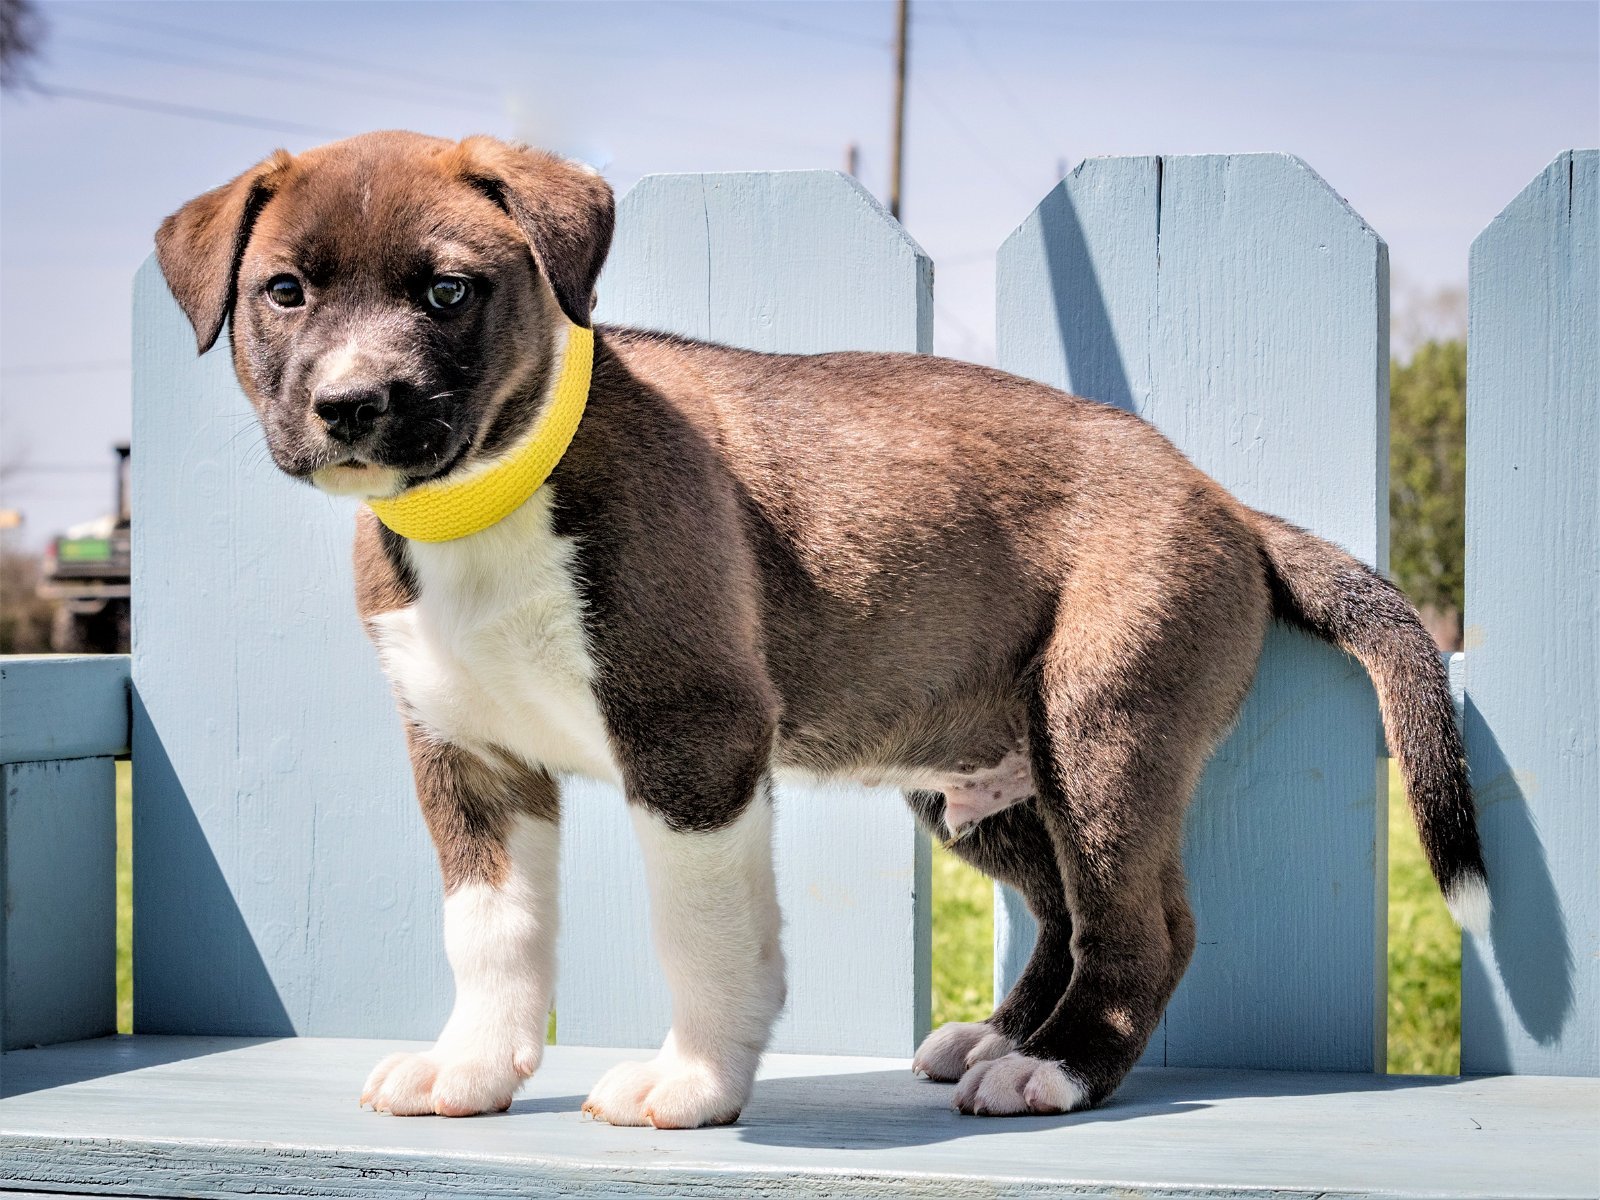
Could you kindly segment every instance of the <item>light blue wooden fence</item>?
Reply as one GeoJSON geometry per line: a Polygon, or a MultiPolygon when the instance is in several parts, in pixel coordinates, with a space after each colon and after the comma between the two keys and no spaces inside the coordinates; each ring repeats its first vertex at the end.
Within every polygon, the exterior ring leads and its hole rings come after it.
{"type": "MultiPolygon", "coordinates": [[[[111,759],[131,741],[135,772],[135,1024],[138,1031],[432,1037],[449,1006],[436,867],[416,808],[389,695],[352,611],[348,562],[351,510],[276,474],[221,349],[196,362],[186,326],[149,263],[135,287],[135,639],[130,722],[124,663],[6,662],[0,677],[5,912],[0,1027],[9,1046],[84,1036],[110,1028],[111,759]],[[74,905],[59,906],[61,877],[93,877],[74,905]]],[[[1596,154],[1561,158],[1478,241],[1472,265],[1467,737],[1480,792],[1497,909],[1492,945],[1464,966],[1465,1069],[1595,1074],[1600,965],[1600,594],[1600,385],[1596,365],[1596,154]]],[[[1297,159],[1257,156],[1090,161],[1050,194],[999,252],[1002,365],[1143,413],[1245,500],[1312,526],[1380,567],[1386,542],[1387,265],[1382,241],[1297,159]]],[[[1208,771],[1190,823],[1188,852],[1202,946],[1149,1057],[1172,1064],[1382,1069],[1384,809],[1377,717],[1362,674],[1338,654],[1277,632],[1241,724],[1208,771]]],[[[829,173],[652,177],[622,201],[616,250],[601,285],[602,316],[766,349],[929,348],[930,263],[852,182],[829,173]]],[[[907,1053],[927,1021],[928,855],[896,798],[784,791],[777,839],[793,997],[779,1044],[809,1050],[907,1053]]],[[[582,785],[569,802],[561,1041],[653,1043],[668,1017],[648,948],[636,856],[617,795],[582,785]]],[[[996,971],[1003,988],[1026,948],[1026,924],[1003,902],[996,971]]]]}
{"type": "Polygon", "coordinates": [[[129,745],[128,660],[122,656],[58,658],[45,656],[0,658],[0,965],[0,1049],[102,1036],[116,1030],[115,929],[115,757],[126,753],[129,745]]]}
{"type": "Polygon", "coordinates": [[[1473,243],[1469,274],[1467,544],[1465,615],[1465,736],[1479,804],[1495,908],[1491,946],[1471,942],[1463,949],[1462,1068],[1468,1072],[1600,1074],[1600,152],[1559,156],[1473,243]]]}

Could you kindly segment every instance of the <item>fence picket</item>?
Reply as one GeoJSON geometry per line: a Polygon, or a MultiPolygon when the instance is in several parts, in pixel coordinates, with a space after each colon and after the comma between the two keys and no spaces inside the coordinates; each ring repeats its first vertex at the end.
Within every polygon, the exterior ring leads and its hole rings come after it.
{"type": "Polygon", "coordinates": [[[1600,151],[1561,154],[1473,242],[1469,278],[1465,731],[1495,905],[1489,945],[1471,938],[1463,948],[1462,1069],[1466,1072],[1600,1075],[1600,151]]]}
{"type": "MultiPolygon", "coordinates": [[[[925,255],[857,183],[832,171],[646,177],[619,206],[617,241],[599,286],[600,320],[674,332],[759,350],[796,352],[854,349],[927,351],[931,341],[931,268],[925,255]]],[[[900,796],[887,789],[782,787],[778,788],[775,839],[790,985],[788,1006],[775,1033],[774,1049],[821,1053],[908,1054],[927,1026],[929,1006],[929,852],[900,796]]],[[[558,1001],[559,1038],[568,1044],[653,1045],[666,1031],[671,1008],[648,942],[642,866],[620,796],[603,786],[582,784],[565,808],[563,972],[558,1001]]]]}
{"type": "MultiPolygon", "coordinates": [[[[1138,413],[1158,426],[1200,466],[1246,502],[1310,527],[1371,564],[1385,565],[1387,537],[1387,251],[1380,238],[1303,163],[1286,154],[1089,160],[1049,194],[999,251],[997,320],[1000,366],[1138,413]]],[[[1201,944],[1145,1060],[1169,1065],[1374,1070],[1383,1065],[1385,795],[1375,698],[1361,668],[1332,648],[1275,628],[1245,712],[1204,775],[1188,822],[1186,855],[1201,944]]],[[[1031,923],[1016,899],[1001,892],[996,951],[997,985],[1009,986],[1031,943],[1031,923]]]]}

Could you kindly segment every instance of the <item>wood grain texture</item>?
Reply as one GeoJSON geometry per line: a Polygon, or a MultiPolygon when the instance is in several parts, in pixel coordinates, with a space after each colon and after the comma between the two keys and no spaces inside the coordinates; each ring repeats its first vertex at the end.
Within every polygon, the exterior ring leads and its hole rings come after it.
{"type": "Polygon", "coordinates": [[[74,656],[8,656],[0,657],[0,763],[59,760],[127,754],[129,746],[129,657],[124,655],[74,656]]]}
{"type": "Polygon", "coordinates": [[[771,1055],[737,1125],[694,1131],[620,1129],[581,1117],[577,1106],[603,1070],[634,1052],[558,1046],[508,1113],[469,1120],[399,1119],[359,1110],[352,1101],[372,1060],[395,1044],[295,1039],[241,1045],[226,1039],[117,1038],[8,1055],[12,1095],[0,1102],[0,1186],[194,1197],[281,1194],[367,1198],[559,1196],[622,1197],[1128,1197],[1179,1198],[1592,1196],[1600,1162],[1600,1084],[1587,1080],[1516,1077],[1453,1079],[1202,1070],[1137,1070],[1107,1108],[1071,1117],[970,1118],[949,1111],[950,1088],[911,1077],[906,1059],[771,1055]]]}
{"type": "Polygon", "coordinates": [[[134,580],[134,1028],[151,1032],[433,1036],[447,1013],[452,989],[442,949],[438,867],[415,800],[401,732],[389,692],[355,613],[349,562],[355,507],[283,477],[268,459],[255,418],[234,380],[225,339],[203,359],[152,258],[135,282],[134,379],[134,580]]]}
{"type": "Polygon", "coordinates": [[[116,1030],[115,935],[115,762],[109,756],[66,761],[10,763],[0,767],[3,802],[0,818],[0,1041],[5,1049],[96,1037],[116,1030]]]}
{"type": "Polygon", "coordinates": [[[1494,908],[1490,945],[1469,937],[1463,953],[1462,1070],[1600,1075],[1600,151],[1562,154],[1484,230],[1471,249],[1467,424],[1466,741],[1481,819],[1494,908]]]}
{"type": "MultiPolygon", "coordinates": [[[[599,286],[598,320],[662,330],[760,350],[794,352],[852,349],[928,351],[931,340],[931,270],[926,256],[858,184],[834,171],[646,177],[620,201],[616,242],[599,286]]],[[[774,841],[789,979],[789,1001],[775,1033],[774,1048],[814,1052],[908,1054],[927,1028],[930,1003],[930,862],[926,845],[899,794],[887,789],[784,787],[778,788],[774,841]]],[[[557,1001],[559,1039],[563,1044],[655,1046],[670,1023],[670,1001],[649,944],[645,879],[622,797],[605,786],[574,782],[564,805],[564,904],[562,972],[557,1001]]]]}
{"type": "MultiPolygon", "coordinates": [[[[1137,413],[1164,431],[1192,460],[1248,504],[1302,524],[1382,569],[1387,548],[1387,251],[1381,239],[1303,162],[1286,154],[1090,160],[1050,193],[999,251],[997,332],[1000,366],[1137,413]]],[[[1381,737],[1375,697],[1361,668],[1333,648],[1276,627],[1239,724],[1204,774],[1188,823],[1186,855],[1201,944],[1145,1060],[1172,1065],[1371,1071],[1383,1064],[1385,776],[1376,760],[1381,737]]],[[[1018,970],[1031,934],[1018,906],[1003,896],[995,958],[1005,986],[1018,970]]]]}

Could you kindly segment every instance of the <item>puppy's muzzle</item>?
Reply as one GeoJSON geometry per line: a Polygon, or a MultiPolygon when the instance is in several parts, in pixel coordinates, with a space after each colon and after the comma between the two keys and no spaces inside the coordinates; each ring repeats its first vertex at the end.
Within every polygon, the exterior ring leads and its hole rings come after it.
{"type": "Polygon", "coordinates": [[[389,409],[394,385],[389,382],[357,381],[341,380],[319,386],[313,394],[312,410],[330,438],[351,446],[370,436],[389,409]]]}

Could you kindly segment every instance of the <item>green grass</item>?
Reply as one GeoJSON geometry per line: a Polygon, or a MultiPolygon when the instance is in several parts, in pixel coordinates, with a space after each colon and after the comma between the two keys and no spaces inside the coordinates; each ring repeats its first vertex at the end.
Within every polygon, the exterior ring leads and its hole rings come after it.
{"type": "Polygon", "coordinates": [[[116,939],[117,953],[116,976],[118,1017],[117,1031],[124,1034],[132,1033],[132,905],[131,762],[124,761],[116,763],[116,939]]]}
{"type": "MultiPolygon", "coordinates": [[[[1389,922],[1388,1071],[1409,1074],[1455,1074],[1459,1063],[1459,985],[1460,939],[1428,872],[1397,778],[1391,773],[1389,830],[1390,892],[1389,922]]],[[[991,1008],[993,902],[990,882],[936,844],[933,850],[933,1022],[982,1020],[991,1008]]],[[[119,1033],[132,1031],[131,779],[128,762],[117,764],[117,976],[119,1033]]]]}
{"type": "MultiPolygon", "coordinates": [[[[1395,1074],[1456,1074],[1459,1069],[1459,990],[1460,938],[1426,865],[1397,775],[1391,766],[1389,826],[1388,1005],[1388,1072],[1395,1074]]],[[[936,844],[933,862],[933,1022],[982,1020],[989,1012],[992,964],[992,887],[986,879],[936,844]]]]}
{"type": "Polygon", "coordinates": [[[933,1020],[935,1027],[949,1021],[982,1021],[992,1009],[993,933],[993,883],[934,841],[933,850],[933,919],[932,962],[933,1020]]]}
{"type": "Polygon", "coordinates": [[[1391,762],[1389,817],[1388,1007],[1388,1071],[1392,1074],[1458,1074],[1460,1058],[1460,975],[1461,939],[1426,864],[1397,773],[1391,762]]]}

